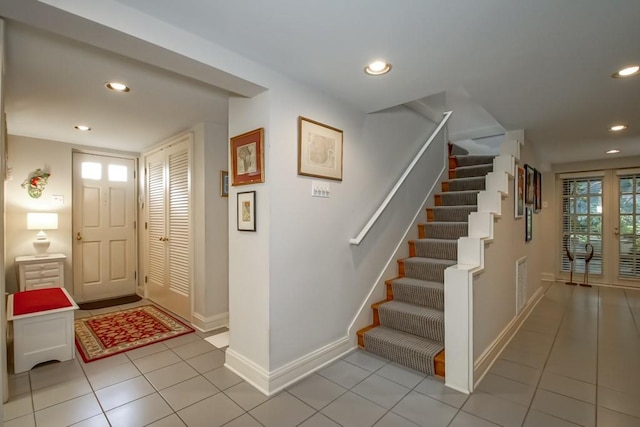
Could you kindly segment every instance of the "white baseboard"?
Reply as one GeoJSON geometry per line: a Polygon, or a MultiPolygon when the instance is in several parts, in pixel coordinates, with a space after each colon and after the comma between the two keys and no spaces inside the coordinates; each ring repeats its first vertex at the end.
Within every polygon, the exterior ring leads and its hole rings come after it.
{"type": "Polygon", "coordinates": [[[226,351],[226,359],[225,366],[266,395],[270,396],[275,394],[292,384],[321,369],[354,349],[356,345],[348,337],[344,337],[281,367],[269,372],[235,351],[230,346],[226,351]]]}
{"type": "Polygon", "coordinates": [[[547,282],[555,282],[556,280],[555,275],[552,273],[542,273],[541,276],[541,280],[547,282]]]}
{"type": "Polygon", "coordinates": [[[533,310],[544,294],[544,287],[539,287],[530,298],[528,302],[518,316],[514,317],[510,323],[505,328],[483,353],[474,363],[474,389],[484,377],[500,354],[510,341],[533,310]]]}
{"type": "Polygon", "coordinates": [[[225,312],[213,316],[205,317],[195,312],[192,317],[192,325],[197,329],[202,332],[209,332],[222,327],[228,327],[229,323],[229,312],[225,312]]]}

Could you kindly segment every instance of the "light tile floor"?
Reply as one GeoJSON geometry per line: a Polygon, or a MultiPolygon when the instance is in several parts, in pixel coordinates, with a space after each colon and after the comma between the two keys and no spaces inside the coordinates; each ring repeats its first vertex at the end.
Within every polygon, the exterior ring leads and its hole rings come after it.
{"type": "Polygon", "coordinates": [[[468,396],[444,387],[442,382],[357,350],[273,397],[267,398],[224,367],[224,349],[215,348],[203,339],[207,334],[191,334],[88,364],[79,359],[37,367],[28,373],[10,377],[10,401],[3,406],[5,427],[56,426],[215,426],[242,427],[263,426],[286,427],[375,426],[379,427],[454,426],[640,426],[640,291],[605,288],[574,288],[556,283],[550,289],[472,395],[468,396]]]}

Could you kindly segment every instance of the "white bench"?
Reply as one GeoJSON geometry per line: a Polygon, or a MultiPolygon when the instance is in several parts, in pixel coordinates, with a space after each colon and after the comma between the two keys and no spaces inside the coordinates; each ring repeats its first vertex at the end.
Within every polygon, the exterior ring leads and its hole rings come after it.
{"type": "Polygon", "coordinates": [[[13,340],[14,370],[16,374],[30,370],[37,364],[52,360],[65,361],[75,358],[74,310],[79,308],[64,288],[50,288],[45,289],[25,291],[9,295],[7,303],[7,320],[12,321],[13,331],[13,340]]]}

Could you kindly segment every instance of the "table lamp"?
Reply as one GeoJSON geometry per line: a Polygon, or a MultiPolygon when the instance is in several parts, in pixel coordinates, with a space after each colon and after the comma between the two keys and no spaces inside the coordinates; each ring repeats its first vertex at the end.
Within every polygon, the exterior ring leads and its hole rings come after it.
{"type": "Polygon", "coordinates": [[[37,234],[36,240],[34,240],[33,245],[36,251],[36,257],[44,257],[48,256],[47,251],[50,244],[44,231],[45,230],[49,230],[58,229],[58,213],[47,213],[41,212],[35,213],[31,212],[27,214],[27,230],[40,230],[37,234]]]}

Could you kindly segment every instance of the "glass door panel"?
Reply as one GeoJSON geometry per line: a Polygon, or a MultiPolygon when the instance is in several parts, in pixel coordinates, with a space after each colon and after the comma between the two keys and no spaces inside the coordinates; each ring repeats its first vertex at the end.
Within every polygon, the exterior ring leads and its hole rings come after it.
{"type": "Polygon", "coordinates": [[[573,273],[584,273],[587,267],[586,260],[593,247],[593,256],[590,260],[588,266],[590,275],[603,275],[603,255],[604,250],[603,239],[603,176],[594,176],[592,177],[564,178],[562,182],[563,209],[562,214],[563,240],[561,268],[561,272],[570,272],[572,267],[569,256],[573,256],[573,273]]]}
{"type": "Polygon", "coordinates": [[[640,173],[632,174],[618,174],[618,221],[614,233],[618,237],[617,254],[617,269],[618,281],[633,280],[640,280],[640,173]]]}

